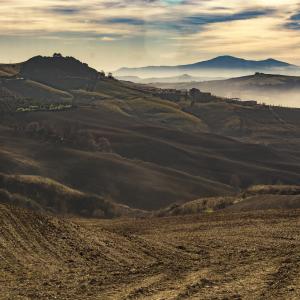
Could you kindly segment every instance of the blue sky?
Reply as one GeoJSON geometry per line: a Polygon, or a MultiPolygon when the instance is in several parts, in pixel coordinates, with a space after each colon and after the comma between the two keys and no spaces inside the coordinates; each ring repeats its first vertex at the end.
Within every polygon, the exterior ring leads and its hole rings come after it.
{"type": "Polygon", "coordinates": [[[189,63],[226,54],[255,59],[272,57],[300,65],[299,47],[300,43],[300,0],[254,0],[250,1],[234,0],[127,0],[123,1],[91,0],[0,0],[0,53],[2,62],[19,62],[37,54],[50,55],[54,52],[75,56],[99,69],[113,70],[123,66],[170,65],[189,63]]]}

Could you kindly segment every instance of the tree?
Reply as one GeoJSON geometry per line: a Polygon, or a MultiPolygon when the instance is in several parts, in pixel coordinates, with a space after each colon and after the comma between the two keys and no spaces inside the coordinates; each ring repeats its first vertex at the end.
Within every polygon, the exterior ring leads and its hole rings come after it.
{"type": "Polygon", "coordinates": [[[184,101],[188,101],[188,91],[186,91],[188,90],[184,91],[184,101]]]}
{"type": "Polygon", "coordinates": [[[104,78],[106,74],[105,73],[102,69],[99,73],[99,77],[102,78],[104,78]]]}
{"type": "Polygon", "coordinates": [[[196,101],[201,95],[201,91],[199,89],[193,88],[191,90],[190,88],[189,94],[192,99],[192,100],[196,101]]]}
{"type": "Polygon", "coordinates": [[[53,56],[53,58],[62,58],[63,57],[62,54],[58,53],[54,53],[53,56]]]}

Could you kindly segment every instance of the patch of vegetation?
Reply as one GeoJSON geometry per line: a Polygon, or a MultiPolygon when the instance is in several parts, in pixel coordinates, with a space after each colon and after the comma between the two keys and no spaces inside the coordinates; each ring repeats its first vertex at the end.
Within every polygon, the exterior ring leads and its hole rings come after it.
{"type": "Polygon", "coordinates": [[[232,205],[236,202],[236,197],[212,197],[210,198],[203,198],[188,202],[180,205],[178,204],[174,204],[165,209],[161,210],[156,214],[159,216],[166,216],[185,215],[189,215],[203,213],[212,213],[226,208],[232,205]]]}
{"type": "Polygon", "coordinates": [[[61,184],[51,179],[38,176],[18,175],[6,175],[0,173],[0,202],[40,211],[47,211],[55,214],[74,215],[86,217],[105,218],[111,218],[120,216],[124,213],[130,211],[130,209],[124,206],[118,205],[109,200],[97,195],[89,194],[84,193],[61,184]]]}
{"type": "Polygon", "coordinates": [[[300,193],[300,186],[292,185],[255,185],[245,190],[245,195],[259,195],[263,194],[280,195],[299,195],[300,193]]]}

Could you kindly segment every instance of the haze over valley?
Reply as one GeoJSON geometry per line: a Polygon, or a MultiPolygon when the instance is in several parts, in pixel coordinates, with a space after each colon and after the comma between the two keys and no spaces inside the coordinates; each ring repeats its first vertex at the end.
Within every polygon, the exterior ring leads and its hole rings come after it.
{"type": "Polygon", "coordinates": [[[188,90],[192,88],[197,88],[205,92],[210,92],[218,96],[230,98],[241,98],[241,100],[256,100],[257,102],[275,105],[293,107],[300,107],[299,95],[300,83],[300,67],[272,59],[268,59],[260,61],[247,60],[230,56],[221,56],[210,60],[187,65],[169,67],[160,66],[154,67],[132,68],[122,68],[116,71],[116,74],[119,79],[152,85],[161,88],[168,88],[184,90],[188,90]]]}

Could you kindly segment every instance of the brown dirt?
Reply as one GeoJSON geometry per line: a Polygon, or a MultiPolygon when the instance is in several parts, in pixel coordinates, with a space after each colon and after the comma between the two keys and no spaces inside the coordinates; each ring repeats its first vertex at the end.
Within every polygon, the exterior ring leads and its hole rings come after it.
{"type": "Polygon", "coordinates": [[[0,299],[299,299],[300,295],[300,264],[299,211],[279,211],[221,214],[137,220],[132,219],[108,221],[80,219],[64,220],[36,214],[19,209],[0,206],[0,288],[1,292],[0,299]]]}

